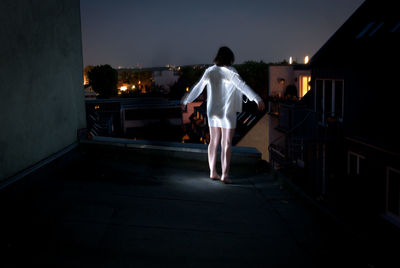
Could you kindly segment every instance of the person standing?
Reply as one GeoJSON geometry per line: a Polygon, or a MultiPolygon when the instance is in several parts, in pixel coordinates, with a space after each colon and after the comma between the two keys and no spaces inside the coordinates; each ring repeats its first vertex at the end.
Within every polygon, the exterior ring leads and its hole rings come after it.
{"type": "Polygon", "coordinates": [[[184,106],[194,101],[203,91],[207,85],[207,115],[210,132],[210,142],[208,146],[208,159],[210,171],[210,179],[219,180],[230,185],[232,182],[229,178],[229,170],[232,148],[232,141],[236,127],[237,113],[242,111],[242,96],[244,95],[251,101],[256,101],[259,110],[264,110],[265,105],[261,97],[250,88],[242,79],[235,68],[232,65],[235,58],[231,49],[225,46],[219,48],[213,65],[206,69],[201,79],[182,100],[184,106]],[[222,174],[220,177],[216,170],[216,156],[219,143],[221,146],[221,156],[222,174]]]}

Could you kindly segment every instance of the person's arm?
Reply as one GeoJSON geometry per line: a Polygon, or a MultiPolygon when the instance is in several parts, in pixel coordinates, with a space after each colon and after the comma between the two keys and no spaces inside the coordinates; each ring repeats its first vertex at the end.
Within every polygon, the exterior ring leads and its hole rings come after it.
{"type": "Polygon", "coordinates": [[[208,82],[208,79],[207,70],[206,70],[201,79],[190,91],[183,99],[182,101],[183,105],[187,105],[187,103],[193,102],[202,92],[204,88],[208,82]]]}
{"type": "Polygon", "coordinates": [[[230,70],[228,68],[229,75],[229,79],[235,87],[243,93],[250,101],[254,101],[257,103],[259,110],[263,110],[265,107],[264,103],[260,96],[247,85],[236,71],[230,70]]]}

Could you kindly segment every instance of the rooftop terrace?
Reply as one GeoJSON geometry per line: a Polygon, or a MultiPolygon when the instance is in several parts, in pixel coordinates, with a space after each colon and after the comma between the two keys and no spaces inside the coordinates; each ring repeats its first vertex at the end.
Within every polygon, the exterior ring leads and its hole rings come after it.
{"type": "Polygon", "coordinates": [[[197,152],[190,146],[173,147],[173,152],[164,144],[142,146],[137,143],[129,147],[121,141],[103,139],[83,142],[75,149],[0,191],[0,200],[2,215],[0,226],[3,232],[0,244],[2,256],[2,267],[14,267],[22,265],[43,264],[57,267],[195,267],[302,267],[367,267],[365,254],[352,238],[338,226],[297,195],[283,187],[282,183],[252,149],[235,148],[231,175],[234,185],[228,185],[208,179],[208,167],[204,157],[204,148],[195,148],[197,152]]]}

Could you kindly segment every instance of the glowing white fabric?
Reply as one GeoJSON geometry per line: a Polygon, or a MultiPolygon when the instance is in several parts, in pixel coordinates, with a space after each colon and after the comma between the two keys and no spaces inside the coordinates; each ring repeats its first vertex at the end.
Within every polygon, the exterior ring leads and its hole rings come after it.
{"type": "Polygon", "coordinates": [[[190,91],[188,95],[184,97],[183,102],[184,105],[195,100],[203,91],[205,86],[207,86],[207,113],[209,126],[214,127],[219,127],[231,129],[236,127],[236,113],[242,111],[242,95],[244,94],[249,100],[258,102],[262,100],[241,78],[235,68],[231,67],[221,67],[214,65],[208,68],[207,68],[201,79],[190,91]]]}

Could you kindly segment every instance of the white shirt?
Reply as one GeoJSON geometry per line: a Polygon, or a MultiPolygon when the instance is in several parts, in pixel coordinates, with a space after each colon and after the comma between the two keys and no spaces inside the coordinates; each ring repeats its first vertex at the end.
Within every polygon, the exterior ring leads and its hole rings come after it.
{"type": "Polygon", "coordinates": [[[202,92],[205,86],[207,86],[207,115],[209,118],[214,117],[226,117],[242,110],[242,94],[244,94],[249,100],[258,102],[262,100],[241,78],[235,68],[231,67],[221,67],[214,65],[206,69],[201,79],[191,90],[188,95],[184,97],[183,102],[184,105],[195,100],[202,92]]]}

